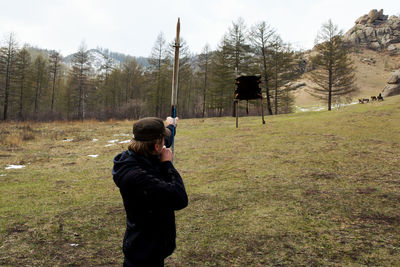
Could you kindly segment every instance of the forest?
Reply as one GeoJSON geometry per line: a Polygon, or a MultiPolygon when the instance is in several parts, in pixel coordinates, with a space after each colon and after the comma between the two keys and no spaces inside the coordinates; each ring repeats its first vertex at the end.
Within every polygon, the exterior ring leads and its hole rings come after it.
{"type": "MultiPolygon", "coordinates": [[[[93,59],[85,44],[81,44],[68,63],[57,50],[43,50],[24,45],[20,46],[13,33],[8,34],[0,48],[0,120],[28,120],[41,121],[94,119],[98,120],[121,119],[136,119],[147,116],[165,117],[170,114],[171,89],[173,62],[173,42],[168,42],[162,32],[157,36],[146,64],[138,61],[135,57],[127,56],[119,64],[115,64],[115,54],[108,49],[102,50],[102,65],[98,68],[93,68],[93,59]]],[[[235,78],[239,75],[251,75],[258,74],[262,76],[261,89],[266,100],[264,104],[267,115],[291,113],[293,109],[293,98],[289,92],[293,89],[288,85],[306,70],[302,53],[294,51],[289,44],[285,43],[273,28],[264,21],[247,27],[243,19],[239,18],[231,24],[214,51],[206,43],[200,54],[191,53],[189,46],[183,38],[181,40],[177,113],[180,118],[227,116],[232,115],[235,78]]],[[[254,115],[261,112],[260,103],[250,101],[250,113],[254,115]]]]}

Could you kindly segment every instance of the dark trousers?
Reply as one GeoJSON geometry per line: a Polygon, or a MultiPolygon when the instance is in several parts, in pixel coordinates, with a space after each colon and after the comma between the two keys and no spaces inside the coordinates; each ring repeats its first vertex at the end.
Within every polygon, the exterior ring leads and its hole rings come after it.
{"type": "Polygon", "coordinates": [[[154,259],[144,262],[135,262],[129,261],[125,256],[124,260],[123,267],[164,267],[164,259],[154,259]]]}

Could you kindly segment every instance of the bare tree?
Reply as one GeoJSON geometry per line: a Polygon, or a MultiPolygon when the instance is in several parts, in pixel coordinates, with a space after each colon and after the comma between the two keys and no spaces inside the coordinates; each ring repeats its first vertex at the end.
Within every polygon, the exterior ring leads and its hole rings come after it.
{"type": "Polygon", "coordinates": [[[205,117],[206,97],[207,90],[208,84],[208,75],[210,70],[209,69],[211,62],[211,54],[210,45],[206,44],[202,52],[199,56],[199,66],[201,71],[204,75],[203,90],[203,96],[202,111],[202,115],[203,119],[205,117]]]}
{"type": "Polygon", "coordinates": [[[250,47],[248,43],[247,34],[247,29],[244,21],[241,17],[237,21],[232,23],[232,27],[228,31],[225,38],[224,37],[225,42],[224,44],[226,53],[228,53],[230,62],[234,69],[233,69],[237,74],[246,73],[249,69],[250,51],[250,47]]]}
{"type": "Polygon", "coordinates": [[[270,27],[266,22],[263,21],[256,24],[251,28],[250,37],[251,42],[254,50],[256,54],[261,59],[262,63],[262,70],[264,78],[265,87],[267,100],[267,108],[269,115],[272,115],[271,101],[271,97],[269,88],[268,83],[269,85],[269,77],[267,67],[268,50],[271,43],[271,39],[275,33],[275,30],[270,27]]]}
{"type": "Polygon", "coordinates": [[[153,47],[152,50],[149,62],[154,71],[156,75],[156,92],[154,104],[155,104],[155,114],[156,116],[160,116],[161,112],[161,104],[162,106],[161,99],[161,88],[162,90],[161,78],[162,64],[164,63],[166,55],[166,41],[162,32],[157,36],[157,38],[153,47]]]}
{"type": "Polygon", "coordinates": [[[104,81],[105,83],[108,79],[108,78],[114,67],[113,66],[113,61],[111,57],[107,54],[106,53],[102,53],[104,59],[104,63],[101,67],[100,70],[104,70],[104,81]]]}
{"type": "Polygon", "coordinates": [[[291,109],[291,105],[293,104],[292,97],[289,92],[294,89],[289,86],[290,82],[298,78],[300,74],[298,70],[298,61],[293,50],[292,50],[288,44],[284,44],[282,40],[278,35],[274,35],[274,36],[271,42],[271,51],[270,55],[271,69],[271,83],[273,91],[274,114],[283,113],[289,113],[291,109]]]}
{"type": "Polygon", "coordinates": [[[88,88],[89,84],[89,74],[91,65],[89,56],[89,52],[86,48],[85,44],[83,42],[79,48],[77,52],[73,55],[73,64],[72,69],[70,73],[70,78],[72,79],[77,95],[77,111],[78,119],[85,119],[85,102],[88,88]]]}

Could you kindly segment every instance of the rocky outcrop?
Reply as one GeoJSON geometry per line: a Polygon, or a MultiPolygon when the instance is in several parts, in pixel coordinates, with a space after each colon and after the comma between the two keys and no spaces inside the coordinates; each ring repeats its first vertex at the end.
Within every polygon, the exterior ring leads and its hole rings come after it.
{"type": "Polygon", "coordinates": [[[385,97],[396,95],[399,95],[400,93],[400,70],[396,70],[398,71],[393,72],[391,76],[387,82],[387,84],[383,90],[382,92],[382,96],[385,97]]]}
{"type": "Polygon", "coordinates": [[[343,36],[345,41],[346,42],[352,45],[358,45],[362,47],[366,47],[375,50],[380,51],[384,49],[391,49],[391,52],[397,52],[397,47],[390,45],[393,44],[400,43],[400,18],[396,16],[390,16],[390,18],[386,15],[383,14],[382,8],[380,11],[372,10],[367,14],[357,19],[355,22],[356,25],[352,28],[343,36]]]}
{"type": "Polygon", "coordinates": [[[290,90],[294,90],[298,89],[307,85],[306,83],[302,81],[297,81],[299,82],[290,82],[285,85],[286,88],[290,90]]]}

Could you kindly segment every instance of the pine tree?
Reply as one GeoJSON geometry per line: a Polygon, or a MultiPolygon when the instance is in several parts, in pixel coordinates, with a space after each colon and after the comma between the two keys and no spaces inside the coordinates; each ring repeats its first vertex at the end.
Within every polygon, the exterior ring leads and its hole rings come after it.
{"type": "Polygon", "coordinates": [[[209,107],[213,112],[214,115],[220,116],[229,114],[228,110],[230,109],[232,103],[233,97],[234,87],[235,73],[232,67],[231,62],[230,53],[226,50],[227,46],[223,44],[227,41],[224,39],[219,47],[213,54],[211,62],[210,92],[207,97],[207,102],[209,103],[209,107]]]}
{"type": "Polygon", "coordinates": [[[207,43],[198,58],[198,66],[199,64],[200,71],[203,76],[202,97],[203,102],[202,103],[202,115],[203,119],[205,117],[206,103],[206,99],[209,81],[208,81],[210,69],[211,59],[211,52],[210,47],[207,43]]]}
{"type": "Polygon", "coordinates": [[[136,59],[131,57],[127,57],[124,62],[122,66],[122,83],[125,90],[125,99],[124,112],[128,118],[139,118],[140,114],[143,104],[140,100],[142,93],[141,86],[142,88],[143,80],[142,75],[143,71],[140,65],[137,64],[136,59]]]}
{"type": "Polygon", "coordinates": [[[104,64],[100,68],[101,73],[97,75],[94,81],[96,83],[95,88],[96,88],[96,92],[95,96],[98,101],[97,105],[101,119],[107,119],[111,118],[114,110],[113,105],[114,101],[112,101],[111,90],[110,82],[109,81],[111,76],[115,69],[113,65],[113,61],[109,55],[109,49],[99,49],[104,57],[104,64]]]}
{"type": "Polygon", "coordinates": [[[289,45],[285,45],[282,40],[278,35],[275,35],[271,44],[270,56],[271,68],[270,73],[271,71],[271,86],[273,90],[274,110],[274,114],[285,113],[290,113],[293,102],[293,96],[289,93],[292,89],[290,86],[290,82],[298,78],[300,74],[298,70],[298,63],[293,50],[291,50],[289,45]]]}
{"type": "Polygon", "coordinates": [[[32,76],[34,84],[34,91],[35,89],[34,98],[34,116],[39,119],[39,106],[40,104],[43,91],[46,87],[47,80],[47,63],[45,58],[40,54],[35,58],[32,68],[33,66],[32,76]]]}
{"type": "Polygon", "coordinates": [[[100,71],[104,71],[104,80],[106,81],[108,78],[114,67],[113,66],[113,61],[108,54],[104,53],[102,53],[104,60],[104,64],[100,67],[100,71]]]}
{"type": "Polygon", "coordinates": [[[328,104],[328,110],[331,110],[332,102],[332,98],[347,95],[357,90],[355,83],[355,69],[349,56],[349,52],[343,44],[342,38],[342,34],[330,19],[328,22],[323,24],[317,38],[316,51],[319,53],[311,59],[315,68],[310,74],[310,79],[315,85],[312,89],[307,91],[313,96],[320,99],[327,100],[328,104]]]}
{"type": "Polygon", "coordinates": [[[124,100],[125,99],[124,92],[122,84],[122,72],[120,68],[115,68],[109,77],[108,81],[109,83],[108,85],[111,92],[112,98],[111,97],[112,104],[111,104],[113,116],[117,115],[118,118],[121,118],[121,107],[123,106],[124,100]]]}
{"type": "Polygon", "coordinates": [[[56,82],[58,77],[61,61],[61,56],[59,52],[53,51],[50,54],[49,58],[51,77],[52,75],[52,86],[51,105],[51,111],[53,114],[54,110],[54,106],[56,89],[56,82]]]}
{"type": "Polygon", "coordinates": [[[0,61],[2,76],[4,76],[4,89],[3,112],[3,120],[8,120],[8,113],[10,102],[11,102],[10,95],[12,88],[12,78],[14,73],[15,64],[17,53],[17,43],[13,33],[10,33],[7,38],[6,47],[0,50],[0,61]]]}
{"type": "Polygon", "coordinates": [[[89,55],[89,53],[83,42],[77,52],[73,56],[73,65],[70,71],[70,78],[71,82],[70,83],[74,88],[75,92],[74,97],[75,95],[75,99],[77,114],[77,118],[83,120],[85,117],[85,102],[87,97],[87,93],[89,88],[89,74],[91,66],[89,55]]]}
{"type": "Polygon", "coordinates": [[[19,51],[17,55],[16,68],[16,78],[19,89],[19,101],[18,118],[19,120],[23,120],[24,116],[23,115],[23,107],[25,95],[26,95],[28,79],[29,77],[31,65],[31,56],[30,54],[25,47],[19,51]]]}

